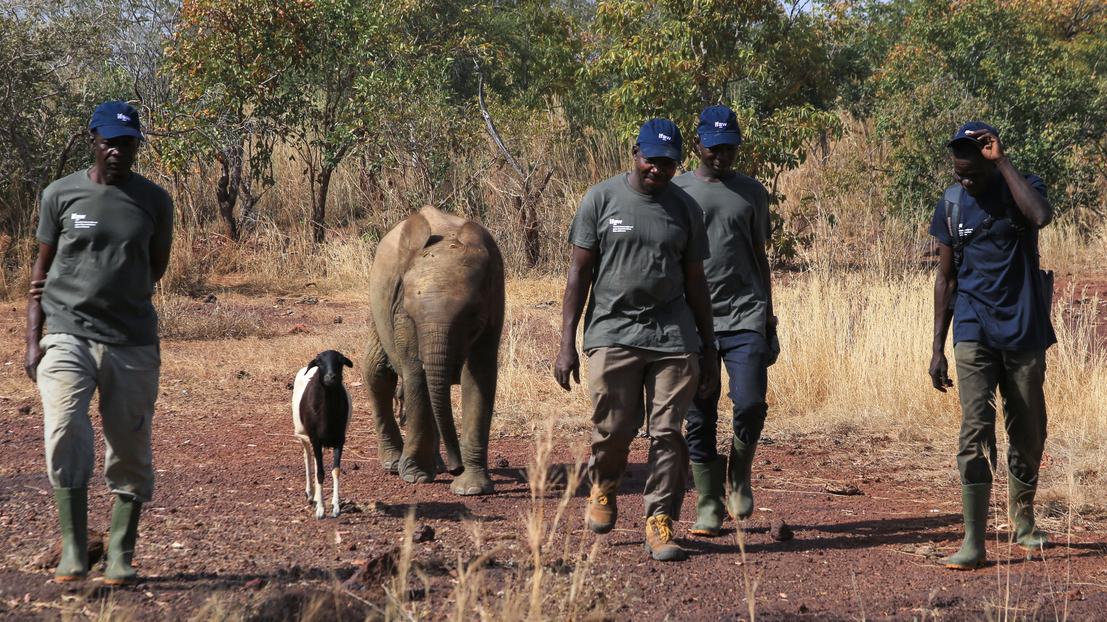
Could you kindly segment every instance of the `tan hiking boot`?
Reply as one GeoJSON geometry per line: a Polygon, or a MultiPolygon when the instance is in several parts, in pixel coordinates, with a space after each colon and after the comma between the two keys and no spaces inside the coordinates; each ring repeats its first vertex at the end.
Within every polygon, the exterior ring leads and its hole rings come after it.
{"type": "Polygon", "coordinates": [[[594,485],[589,496],[586,514],[586,523],[589,529],[598,534],[606,534],[612,530],[617,520],[617,508],[614,491],[618,486],[614,485],[594,485]]]}
{"type": "Polygon", "coordinates": [[[646,518],[646,538],[645,547],[655,560],[662,561],[680,561],[686,559],[685,551],[673,541],[674,534],[670,517],[662,514],[646,518]]]}

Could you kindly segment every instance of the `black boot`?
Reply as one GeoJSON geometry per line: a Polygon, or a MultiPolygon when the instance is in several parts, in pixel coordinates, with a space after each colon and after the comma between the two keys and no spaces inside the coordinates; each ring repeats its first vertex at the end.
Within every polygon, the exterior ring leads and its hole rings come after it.
{"type": "Polygon", "coordinates": [[[117,495],[113,510],[107,555],[107,567],[105,571],[105,585],[120,586],[133,585],[137,580],[137,574],[132,566],[137,537],[138,526],[142,503],[127,495],[117,495]]]}
{"type": "Polygon", "coordinates": [[[55,579],[59,581],[74,581],[83,579],[87,576],[88,568],[87,487],[78,488],[54,488],[63,542],[61,557],[55,572],[55,579]]]}

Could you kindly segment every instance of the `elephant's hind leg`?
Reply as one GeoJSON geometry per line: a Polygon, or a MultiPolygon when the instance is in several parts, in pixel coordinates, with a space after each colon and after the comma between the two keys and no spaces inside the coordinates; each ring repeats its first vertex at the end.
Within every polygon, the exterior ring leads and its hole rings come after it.
{"type": "Polygon", "coordinates": [[[369,327],[369,336],[363,363],[363,370],[365,385],[369,392],[371,406],[378,446],[378,457],[383,468],[395,472],[398,468],[404,445],[400,430],[395,421],[393,403],[397,385],[398,376],[388,364],[387,357],[380,343],[375,324],[370,320],[369,327]]]}

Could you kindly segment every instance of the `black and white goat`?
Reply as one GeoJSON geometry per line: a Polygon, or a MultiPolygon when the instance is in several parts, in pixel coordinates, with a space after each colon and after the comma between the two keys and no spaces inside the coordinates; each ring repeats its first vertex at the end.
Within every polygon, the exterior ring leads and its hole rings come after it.
{"type": "Polygon", "coordinates": [[[343,366],[353,367],[353,362],[335,350],[328,350],[319,354],[305,367],[298,372],[295,378],[292,405],[295,434],[303,444],[306,476],[305,496],[314,503],[316,519],[322,519],[325,513],[322,490],[325,474],[323,463],[323,448],[333,448],[333,480],[332,517],[338,517],[340,512],[339,491],[340,461],[348,425],[352,415],[352,400],[343,383],[343,366]],[[313,456],[316,475],[313,490],[312,465],[313,456]]]}

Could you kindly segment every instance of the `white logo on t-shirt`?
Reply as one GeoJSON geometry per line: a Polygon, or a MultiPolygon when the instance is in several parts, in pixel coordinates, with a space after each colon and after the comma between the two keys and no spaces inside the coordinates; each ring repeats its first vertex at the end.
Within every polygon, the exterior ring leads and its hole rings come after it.
{"type": "Polygon", "coordinates": [[[612,232],[616,233],[620,233],[629,232],[633,230],[633,225],[623,225],[623,220],[619,219],[609,219],[609,222],[612,226],[612,232]]]}
{"type": "Polygon", "coordinates": [[[85,220],[86,215],[71,213],[71,219],[73,220],[75,229],[85,229],[97,226],[98,221],[91,221],[85,220]]]}

